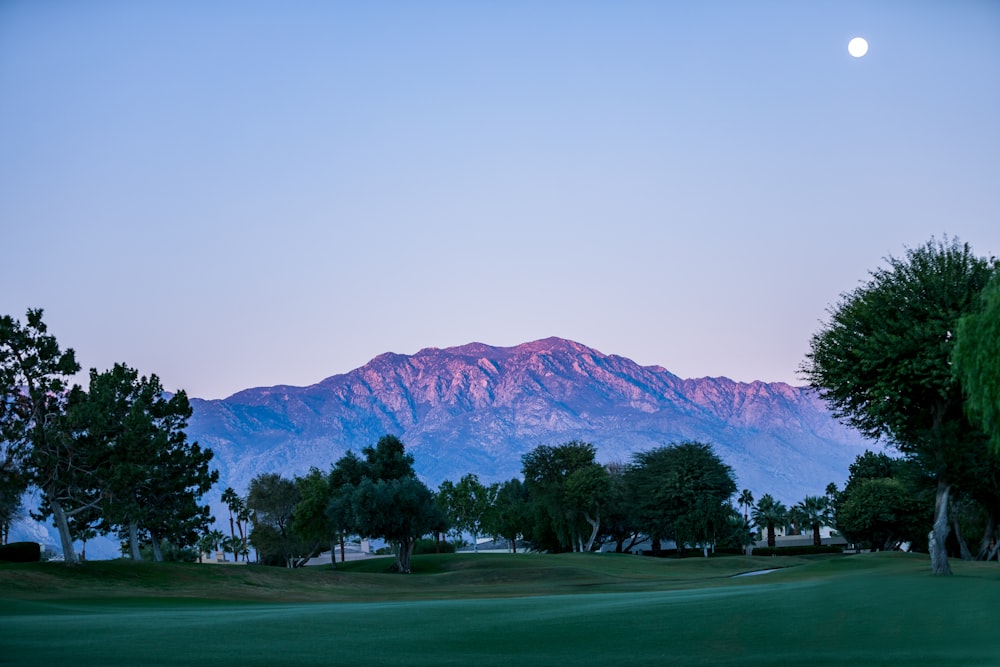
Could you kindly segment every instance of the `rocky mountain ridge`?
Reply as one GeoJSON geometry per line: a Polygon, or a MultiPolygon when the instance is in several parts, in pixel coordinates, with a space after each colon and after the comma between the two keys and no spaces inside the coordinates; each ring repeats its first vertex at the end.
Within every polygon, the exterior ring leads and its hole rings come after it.
{"type": "Polygon", "coordinates": [[[521,456],[539,444],[558,444],[578,438],[595,444],[601,461],[628,460],[637,451],[688,439],[710,442],[735,471],[741,488],[751,488],[757,496],[769,492],[790,503],[823,491],[828,482],[846,479],[848,465],[867,445],[858,435],[837,423],[811,389],[780,383],[740,383],[724,378],[681,379],[660,366],[641,366],[625,357],[608,355],[573,341],[551,338],[504,348],[475,343],[446,349],[426,348],[412,355],[384,353],[362,367],[306,387],[277,386],[244,390],[219,401],[192,400],[195,412],[188,434],[214,450],[224,485],[242,490],[253,476],[266,470],[299,475],[312,466],[325,470],[350,448],[356,451],[389,432],[399,436],[415,456],[417,471],[431,487],[472,471],[488,482],[519,476],[521,456]]]}

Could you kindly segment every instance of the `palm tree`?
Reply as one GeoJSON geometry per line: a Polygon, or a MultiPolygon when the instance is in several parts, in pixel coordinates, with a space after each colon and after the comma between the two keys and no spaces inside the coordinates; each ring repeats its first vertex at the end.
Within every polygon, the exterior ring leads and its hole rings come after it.
{"type": "Polygon", "coordinates": [[[754,504],[754,500],[752,492],[748,489],[743,489],[738,500],[738,504],[744,508],[744,521],[745,525],[749,526],[748,511],[754,504]]]}
{"type": "Polygon", "coordinates": [[[221,499],[227,506],[229,511],[229,517],[230,535],[231,541],[235,542],[234,517],[234,511],[238,513],[240,503],[242,499],[238,495],[232,487],[227,487],[222,494],[221,499]]]}
{"type": "Polygon", "coordinates": [[[199,562],[202,562],[202,554],[207,553],[213,556],[224,536],[222,532],[216,529],[214,529],[205,533],[198,542],[199,554],[199,562]]]}
{"type": "Polygon", "coordinates": [[[787,516],[788,511],[784,504],[776,500],[769,494],[765,494],[756,505],[752,512],[752,516],[755,522],[758,526],[767,530],[767,547],[775,547],[775,524],[783,524],[787,516]]]}
{"type": "Polygon", "coordinates": [[[829,524],[831,520],[831,508],[829,498],[822,496],[806,496],[802,502],[795,506],[795,508],[802,518],[803,523],[811,527],[813,532],[813,542],[814,546],[821,546],[820,530],[821,526],[829,524]]]}

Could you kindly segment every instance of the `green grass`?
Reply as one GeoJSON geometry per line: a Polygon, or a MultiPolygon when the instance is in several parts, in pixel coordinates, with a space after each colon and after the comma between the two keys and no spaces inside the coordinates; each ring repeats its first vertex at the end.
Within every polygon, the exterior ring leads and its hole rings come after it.
{"type": "Polygon", "coordinates": [[[419,556],[412,576],[384,574],[385,561],[358,562],[339,567],[289,571],[265,568],[107,562],[72,568],[54,564],[0,565],[0,664],[149,665],[201,664],[222,665],[325,665],[346,660],[378,665],[544,665],[548,664],[807,665],[1000,665],[1000,568],[994,563],[954,563],[955,577],[933,578],[926,558],[896,554],[829,557],[659,560],[617,555],[479,555],[419,556]],[[733,574],[778,566],[784,569],[767,575],[733,579],[733,574]]]}

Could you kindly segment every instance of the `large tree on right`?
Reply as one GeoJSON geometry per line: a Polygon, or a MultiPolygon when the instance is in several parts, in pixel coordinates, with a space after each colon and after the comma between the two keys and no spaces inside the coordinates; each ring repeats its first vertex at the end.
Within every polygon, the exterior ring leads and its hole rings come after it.
{"type": "Polygon", "coordinates": [[[949,530],[948,503],[950,489],[987,451],[983,431],[969,421],[963,408],[963,390],[949,364],[960,318],[972,310],[996,266],[996,260],[976,257],[968,245],[945,239],[907,250],[904,258],[887,258],[887,266],[871,272],[869,280],[841,297],[841,301],[830,310],[830,319],[813,338],[802,371],[837,416],[868,437],[886,441],[917,461],[936,480],[935,519],[928,541],[933,573],[951,574],[945,542],[949,530]]]}

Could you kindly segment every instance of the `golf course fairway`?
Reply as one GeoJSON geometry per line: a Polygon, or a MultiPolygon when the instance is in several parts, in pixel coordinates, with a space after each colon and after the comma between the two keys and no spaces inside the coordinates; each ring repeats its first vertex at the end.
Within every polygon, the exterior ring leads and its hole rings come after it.
{"type": "Polygon", "coordinates": [[[318,571],[283,571],[266,568],[116,562],[72,568],[54,564],[0,564],[0,665],[327,665],[344,661],[377,665],[774,665],[1000,665],[1000,567],[995,563],[954,563],[954,577],[931,577],[926,557],[896,554],[777,559],[733,557],[665,560],[603,554],[574,555],[428,556],[411,576],[384,574],[378,562],[318,571]],[[753,578],[732,575],[777,566],[782,569],[753,578]]]}

